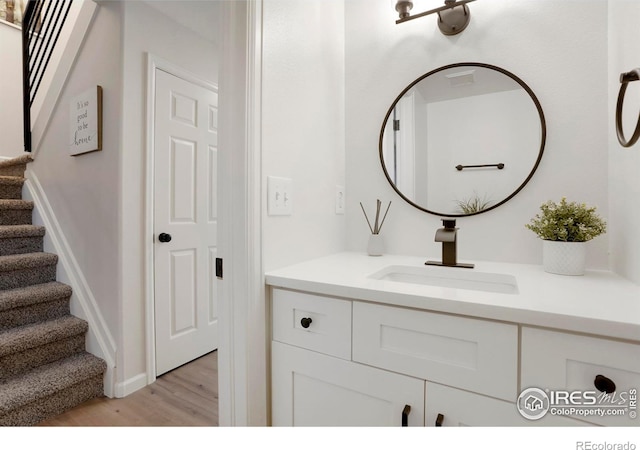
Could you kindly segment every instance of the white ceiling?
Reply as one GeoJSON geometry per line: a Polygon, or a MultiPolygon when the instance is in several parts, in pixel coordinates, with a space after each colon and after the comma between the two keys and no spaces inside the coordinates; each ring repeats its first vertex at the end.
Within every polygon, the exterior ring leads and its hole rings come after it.
{"type": "Polygon", "coordinates": [[[166,16],[172,19],[179,24],[190,29],[206,40],[216,42],[218,39],[220,0],[142,0],[147,4],[166,16]]]}

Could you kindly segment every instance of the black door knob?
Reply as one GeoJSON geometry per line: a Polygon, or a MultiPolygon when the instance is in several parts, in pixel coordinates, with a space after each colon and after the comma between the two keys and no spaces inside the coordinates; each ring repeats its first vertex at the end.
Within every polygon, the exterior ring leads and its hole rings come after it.
{"type": "Polygon", "coordinates": [[[594,381],[594,385],[599,391],[604,392],[608,394],[612,393],[616,391],[616,386],[614,382],[610,379],[602,375],[596,375],[594,381]]]}
{"type": "Polygon", "coordinates": [[[301,326],[306,329],[307,328],[309,327],[312,322],[312,319],[310,318],[305,318],[307,317],[303,318],[302,317],[300,324],[301,322],[301,326]]]}
{"type": "Polygon", "coordinates": [[[170,234],[166,233],[160,233],[158,237],[159,242],[166,243],[166,242],[170,242],[172,238],[170,234]]]}

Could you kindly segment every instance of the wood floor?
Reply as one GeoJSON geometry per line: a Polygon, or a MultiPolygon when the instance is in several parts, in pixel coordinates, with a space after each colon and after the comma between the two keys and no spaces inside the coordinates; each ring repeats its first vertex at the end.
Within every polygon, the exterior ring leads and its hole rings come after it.
{"type": "Polygon", "coordinates": [[[126,426],[130,427],[141,426],[218,426],[218,405],[217,350],[161,376],[152,384],[124,398],[112,399],[105,397],[89,401],[67,412],[38,424],[42,426],[94,426],[126,426]]]}

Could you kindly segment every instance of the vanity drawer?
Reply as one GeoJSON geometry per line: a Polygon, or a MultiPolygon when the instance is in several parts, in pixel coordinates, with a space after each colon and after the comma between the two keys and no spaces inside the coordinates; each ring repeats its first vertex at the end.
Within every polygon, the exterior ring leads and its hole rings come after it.
{"type": "MultiPolygon", "coordinates": [[[[596,388],[595,383],[596,376],[601,375],[614,382],[616,391],[609,395],[608,399],[599,404],[612,404],[623,408],[630,407],[629,397],[640,388],[640,345],[601,338],[578,335],[526,327],[522,328],[522,390],[533,386],[542,389],[570,391],[591,391],[598,397],[606,395],[596,388]]],[[[597,424],[619,426],[640,426],[640,419],[631,420],[628,409],[622,416],[607,416],[601,417],[593,415],[583,417],[573,416],[597,424]]]]}
{"type": "Polygon", "coordinates": [[[278,289],[273,289],[272,293],[273,333],[273,340],[312,350],[345,359],[351,359],[351,321],[352,313],[350,301],[293,291],[278,289]]]}
{"type": "Polygon", "coordinates": [[[556,427],[579,426],[593,426],[589,423],[565,417],[547,415],[541,419],[534,421],[526,419],[518,412],[516,404],[474,393],[433,383],[427,381],[426,385],[425,414],[426,426],[458,427],[463,426],[486,426],[499,427],[515,426],[520,427],[533,426],[556,427]]]}
{"type": "Polygon", "coordinates": [[[354,302],[353,309],[353,360],[378,367],[455,387],[465,389],[513,402],[517,400],[518,330],[516,325],[506,324],[435,313],[354,302]]]}

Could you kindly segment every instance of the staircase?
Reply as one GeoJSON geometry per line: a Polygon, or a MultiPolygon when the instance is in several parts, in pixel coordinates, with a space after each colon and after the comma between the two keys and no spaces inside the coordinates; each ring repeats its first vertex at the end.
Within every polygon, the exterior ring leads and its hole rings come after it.
{"type": "Polygon", "coordinates": [[[103,395],[103,378],[107,363],[85,351],[85,335],[89,327],[85,321],[70,315],[69,301],[72,292],[71,287],[56,281],[57,255],[43,252],[44,227],[32,225],[33,202],[22,200],[22,189],[26,164],[32,160],[30,156],[23,156],[0,162],[0,426],[24,426],[36,424],[47,418],[57,415],[85,401],[103,395]]]}

